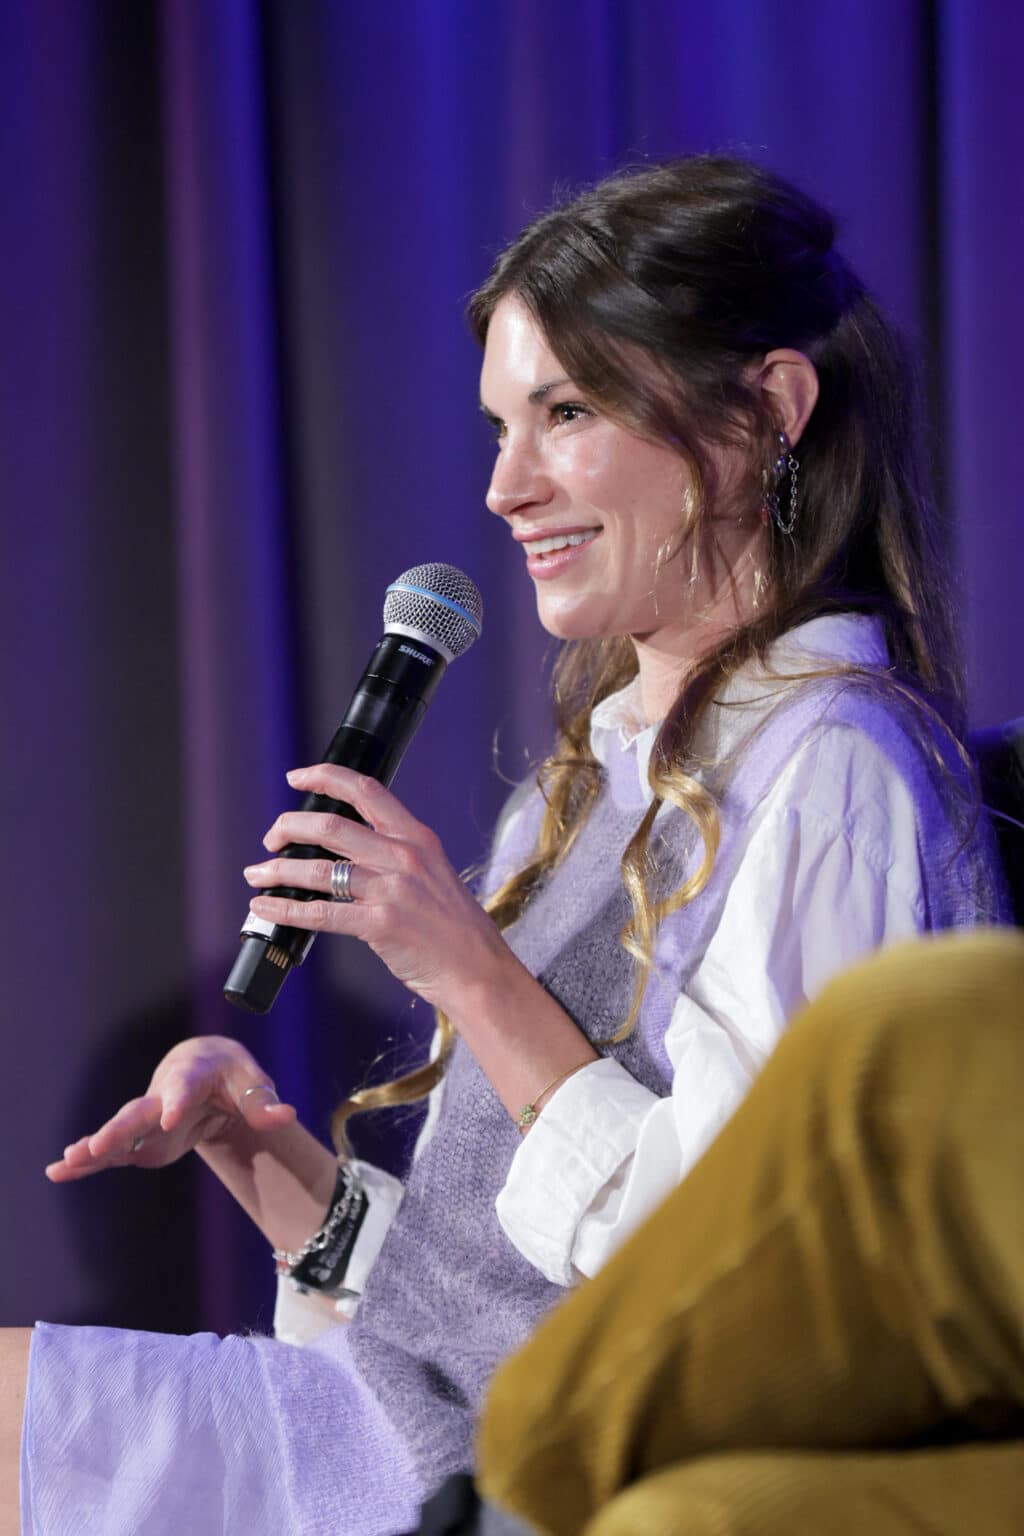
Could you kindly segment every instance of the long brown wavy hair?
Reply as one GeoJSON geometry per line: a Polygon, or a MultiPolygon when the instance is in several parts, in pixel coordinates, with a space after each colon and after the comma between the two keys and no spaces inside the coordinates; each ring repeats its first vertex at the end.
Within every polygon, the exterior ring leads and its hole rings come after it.
{"type": "MultiPolygon", "coordinates": [[[[736,671],[756,658],[765,667],[768,649],[785,631],[827,612],[870,612],[884,622],[892,668],[879,680],[958,735],[963,727],[963,687],[943,541],[923,471],[916,376],[900,336],[835,247],[832,215],[779,176],[739,157],[695,156],[617,174],[535,220],[502,254],[468,305],[470,323],[482,346],[498,302],[511,295],[527,307],[568,376],[587,401],[635,435],[676,449],[694,488],[686,533],[697,559],[707,543],[716,488],[710,447],[740,445],[749,449],[751,509],[762,500],[762,472],[775,460],[778,428],[763,394],[749,382],[751,367],[776,347],[797,348],[813,362],[820,395],[799,444],[799,515],[791,535],[770,524],[764,600],[751,620],[707,653],[689,673],[657,736],[649,771],[653,800],[621,860],[632,913],[621,940],[638,965],[633,1005],[617,1040],[633,1028],[649,972],[658,924],[706,885],[718,845],[715,797],[693,774],[690,745],[706,706],[736,671]],[[666,800],[694,820],[704,845],[702,865],[684,886],[659,902],[649,896],[647,862],[653,819],[666,800]]],[[[600,789],[600,770],[588,743],[594,706],[633,679],[638,664],[626,636],[564,644],[554,672],[557,742],[536,773],[547,804],[534,854],[486,904],[501,929],[513,923],[537,888],[566,855],[600,789]]],[[[336,1112],[333,1129],[338,1147],[345,1147],[344,1122],[354,1111],[421,1098],[439,1079],[454,1035],[442,1016],[438,1059],[392,1083],[354,1093],[336,1112]]]]}

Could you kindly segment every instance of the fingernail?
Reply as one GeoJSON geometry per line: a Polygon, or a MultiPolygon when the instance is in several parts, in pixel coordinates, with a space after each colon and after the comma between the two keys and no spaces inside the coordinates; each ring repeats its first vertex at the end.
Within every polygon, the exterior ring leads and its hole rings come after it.
{"type": "Polygon", "coordinates": [[[258,883],[259,878],[266,875],[267,865],[260,864],[244,867],[243,873],[244,877],[248,883],[253,884],[258,883]]]}
{"type": "Polygon", "coordinates": [[[302,768],[290,770],[286,773],[286,779],[288,783],[293,785],[301,782],[305,777],[307,770],[302,768]]]}

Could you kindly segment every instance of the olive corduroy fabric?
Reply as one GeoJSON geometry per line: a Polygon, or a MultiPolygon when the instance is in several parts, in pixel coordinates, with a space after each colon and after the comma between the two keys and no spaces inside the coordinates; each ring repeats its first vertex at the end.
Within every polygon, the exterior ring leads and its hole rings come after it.
{"type": "MultiPolygon", "coordinates": [[[[854,1453],[891,1452],[927,1482],[927,1461],[911,1461],[928,1442],[983,1441],[991,1456],[979,1474],[974,1533],[1003,1532],[1005,1511],[1020,1494],[1024,1428],[1024,1115],[1024,934],[985,931],[929,938],[883,953],[836,980],[792,1025],[738,1112],[686,1180],[600,1274],[581,1288],[496,1375],[478,1440],[480,1479],[485,1496],[556,1536],[690,1530],[651,1512],[632,1526],[612,1524],[615,1495],[643,1504],[643,1478],[663,1506],[666,1486],[683,1490],[699,1459],[737,1452],[763,1454],[720,1460],[713,1479],[719,1504],[733,1466],[737,1498],[748,1506],[753,1466],[775,1491],[790,1486],[790,1529],[801,1530],[793,1502],[802,1483],[818,1500],[834,1460],[837,1508],[854,1453]],[[808,1481],[806,1452],[824,1453],[821,1475],[808,1481]]],[[[872,1509],[875,1530],[960,1531],[962,1523],[909,1525],[890,1499],[890,1525],[872,1509]]],[[[752,1506],[743,1525],[692,1525],[697,1532],[759,1529],[752,1506]]],[[[928,1452],[947,1478],[952,1447],[928,1452]]]]}
{"type": "Polygon", "coordinates": [[[813,1536],[955,1536],[1019,1536],[1024,1529],[1024,1448],[1017,1442],[894,1452],[760,1452],[730,1453],[683,1463],[652,1475],[619,1494],[586,1527],[585,1536],[813,1536]]]}

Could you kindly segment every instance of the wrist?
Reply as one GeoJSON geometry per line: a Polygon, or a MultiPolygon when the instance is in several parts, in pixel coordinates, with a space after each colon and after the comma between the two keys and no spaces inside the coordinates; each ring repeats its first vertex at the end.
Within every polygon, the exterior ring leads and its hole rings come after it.
{"type": "Polygon", "coordinates": [[[490,1033],[507,1030],[510,1018],[521,1017],[529,1007],[528,998],[539,993],[549,997],[495,929],[493,943],[474,967],[464,973],[440,1007],[472,1050],[475,1041],[490,1033]]]}
{"type": "Polygon", "coordinates": [[[595,1058],[591,1047],[591,1054],[563,1071],[537,1092],[534,1098],[521,1107],[516,1122],[520,1135],[525,1135],[536,1121],[549,1097],[571,1077],[593,1062],[595,1058]]]}
{"type": "Polygon", "coordinates": [[[343,1294],[345,1277],[353,1250],[368,1209],[368,1199],[361,1181],[347,1164],[338,1164],[332,1197],[324,1218],[317,1230],[295,1251],[274,1247],[273,1255],[277,1274],[288,1279],[292,1287],[301,1293],[312,1291],[335,1297],[343,1294]]]}
{"type": "Polygon", "coordinates": [[[330,1203],[338,1171],[337,1156],[296,1120],[290,1124],[267,1132],[255,1132],[243,1122],[230,1135],[196,1145],[196,1150],[212,1172],[239,1201],[273,1247],[297,1250],[318,1228],[330,1203]]]}
{"type": "Polygon", "coordinates": [[[557,1000],[526,969],[502,940],[507,961],[488,975],[482,972],[461,993],[448,1018],[482,1068],[514,1123],[523,1131],[529,1127],[543,1103],[569,1077],[600,1057],[596,1049],[557,1000]]]}

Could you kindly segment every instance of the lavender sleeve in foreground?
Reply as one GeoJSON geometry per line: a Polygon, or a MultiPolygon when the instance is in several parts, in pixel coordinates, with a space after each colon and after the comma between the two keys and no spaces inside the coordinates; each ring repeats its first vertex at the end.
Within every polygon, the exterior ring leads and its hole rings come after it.
{"type": "Polygon", "coordinates": [[[258,1536],[285,1531],[308,1536],[387,1536],[416,1527],[422,1492],[403,1446],[349,1358],[346,1328],[333,1328],[322,1343],[302,1349],[262,1337],[174,1336],[114,1329],[37,1324],[31,1349],[22,1448],[22,1526],[25,1536],[172,1536],[258,1536]]]}

